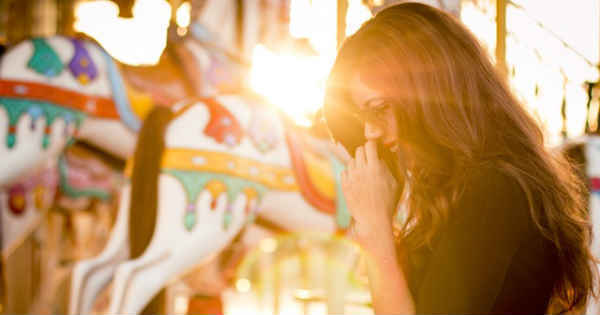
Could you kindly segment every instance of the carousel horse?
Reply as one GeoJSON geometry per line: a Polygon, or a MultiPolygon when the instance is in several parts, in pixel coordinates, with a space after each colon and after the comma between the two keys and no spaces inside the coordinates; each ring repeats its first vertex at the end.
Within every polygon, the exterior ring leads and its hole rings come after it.
{"type": "MultiPolygon", "coordinates": [[[[18,212],[21,219],[27,217],[28,198],[23,198],[24,186],[30,186],[31,180],[26,178],[27,185],[14,181],[31,176],[50,163],[56,169],[59,156],[67,145],[76,139],[90,143],[124,159],[132,153],[135,143],[136,131],[140,125],[139,113],[149,106],[150,100],[128,92],[116,64],[104,50],[92,42],[80,39],[55,36],[47,38],[37,38],[24,41],[8,49],[2,57],[0,65],[0,138],[4,139],[4,144],[0,146],[0,186],[5,191],[9,211],[3,211],[3,217],[14,218],[18,212]]],[[[10,249],[11,245],[6,238],[2,249],[10,249]]],[[[31,229],[21,227],[19,231],[26,231],[31,229]]],[[[4,255],[10,254],[3,250],[4,255]]]]}
{"type": "MultiPolygon", "coordinates": [[[[318,141],[286,124],[276,111],[239,95],[221,95],[196,101],[182,101],[182,108],[174,113],[164,108],[157,108],[146,120],[139,137],[131,175],[131,183],[124,188],[116,224],[108,244],[98,257],[78,263],[74,270],[69,314],[89,313],[96,295],[112,281],[112,296],[109,313],[137,313],[170,280],[213,255],[226,246],[249,218],[259,217],[289,231],[315,231],[334,233],[337,227],[345,228],[349,222],[336,178],[342,167],[327,150],[316,152],[314,143],[318,141]]],[[[166,56],[175,55],[178,59],[172,63],[164,55],[159,66],[136,70],[124,69],[124,76],[130,84],[152,94],[157,103],[169,104],[189,95],[201,96],[236,88],[239,68],[232,68],[231,52],[237,49],[226,47],[235,40],[225,41],[219,44],[208,43],[209,39],[235,29],[224,16],[231,15],[233,1],[205,1],[198,19],[192,25],[188,36],[175,43],[169,42],[166,56]],[[169,86],[176,84],[177,76],[160,76],[161,69],[170,65],[179,65],[184,69],[178,89],[157,88],[167,81],[169,86]],[[222,31],[212,33],[209,29],[222,31]]],[[[243,47],[254,47],[250,43],[255,36],[247,30],[243,47]]],[[[255,19],[246,18],[243,25],[258,25],[255,19]]],[[[256,13],[256,8],[245,6],[248,17],[256,13]]],[[[164,73],[178,73],[176,68],[167,69],[164,73]]]]}
{"type": "MultiPolygon", "coordinates": [[[[130,201],[129,211],[121,211],[112,236],[121,238],[117,248],[107,249],[122,253],[128,250],[131,259],[117,266],[113,281],[112,296],[108,313],[138,313],[166,283],[222,250],[242,228],[245,223],[256,215],[265,216],[290,230],[334,233],[336,228],[334,217],[340,202],[336,202],[336,184],[331,164],[322,165],[316,156],[307,149],[301,135],[283,125],[278,116],[259,105],[249,106],[248,102],[235,96],[221,96],[192,103],[173,112],[166,108],[157,108],[147,118],[140,134],[133,163],[129,198],[122,199],[122,208],[130,201]]],[[[111,245],[117,245],[115,240],[111,239],[111,245]]]]}
{"type": "Polygon", "coordinates": [[[132,167],[130,166],[131,182],[123,189],[118,216],[108,244],[98,257],[78,263],[73,273],[70,314],[89,312],[98,293],[113,279],[109,313],[138,313],[166,283],[213,256],[229,244],[245,223],[257,215],[288,230],[334,233],[337,227],[344,228],[349,222],[336,177],[341,170],[332,156],[322,156],[310,149],[306,135],[284,125],[278,115],[260,104],[251,104],[238,96],[221,96],[191,103],[174,112],[165,107],[157,107],[146,119],[139,136],[132,167]]]}
{"type": "MultiPolygon", "coordinates": [[[[140,125],[139,113],[150,105],[150,99],[140,94],[130,93],[120,75],[117,65],[105,51],[92,42],[75,38],[56,36],[45,38],[37,38],[26,40],[8,48],[0,62],[0,138],[4,140],[0,148],[0,204],[2,212],[2,256],[6,277],[18,277],[18,273],[10,272],[15,250],[34,231],[53,201],[58,179],[58,159],[65,147],[77,138],[86,141],[122,158],[128,157],[134,148],[136,131],[140,125]]],[[[4,284],[10,286],[10,278],[4,284]]]]}

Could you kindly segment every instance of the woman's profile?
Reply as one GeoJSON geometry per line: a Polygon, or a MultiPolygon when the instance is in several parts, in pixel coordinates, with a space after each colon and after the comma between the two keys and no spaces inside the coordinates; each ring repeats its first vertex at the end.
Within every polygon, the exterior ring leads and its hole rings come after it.
{"type": "Polygon", "coordinates": [[[354,221],[353,236],[369,255],[369,279],[375,312],[381,314],[544,314],[552,304],[553,311],[564,312],[584,305],[594,290],[595,277],[589,245],[591,234],[584,196],[585,188],[567,160],[545,148],[542,131],[515,98],[473,35],[453,17],[439,10],[418,3],[406,3],[385,8],[342,44],[328,82],[324,113],[331,135],[353,154],[342,177],[344,194],[354,221]],[[394,238],[392,220],[403,187],[408,187],[405,209],[406,220],[394,238]]]}

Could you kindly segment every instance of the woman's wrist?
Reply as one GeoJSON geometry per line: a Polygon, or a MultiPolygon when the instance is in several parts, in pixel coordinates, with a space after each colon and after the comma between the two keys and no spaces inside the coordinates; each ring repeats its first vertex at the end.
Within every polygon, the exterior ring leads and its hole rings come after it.
{"type": "Polygon", "coordinates": [[[356,239],[367,251],[383,245],[388,245],[394,243],[393,229],[390,220],[383,218],[366,222],[354,222],[353,233],[356,239]]]}

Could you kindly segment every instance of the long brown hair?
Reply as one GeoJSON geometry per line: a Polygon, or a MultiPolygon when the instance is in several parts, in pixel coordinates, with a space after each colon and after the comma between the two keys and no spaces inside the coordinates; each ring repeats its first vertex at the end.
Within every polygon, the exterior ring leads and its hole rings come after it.
{"type": "Polygon", "coordinates": [[[328,82],[324,112],[331,134],[352,152],[365,141],[363,134],[364,122],[356,114],[356,105],[351,102],[348,89],[350,78],[357,74],[384,91],[393,101],[404,154],[411,156],[410,172],[410,191],[407,220],[399,233],[407,251],[430,245],[443,223],[447,221],[449,209],[461,193],[470,175],[467,169],[475,170],[487,165],[498,169],[518,182],[527,196],[532,219],[543,235],[553,242],[558,251],[559,263],[562,272],[555,287],[554,297],[566,308],[584,305],[594,289],[593,257],[589,248],[591,230],[584,195],[586,189],[576,175],[571,164],[561,156],[548,151],[544,144],[542,131],[511,93],[506,82],[496,71],[489,58],[473,35],[452,16],[434,8],[416,3],[406,3],[387,8],[362,26],[360,30],[345,41],[339,52],[328,82]]]}

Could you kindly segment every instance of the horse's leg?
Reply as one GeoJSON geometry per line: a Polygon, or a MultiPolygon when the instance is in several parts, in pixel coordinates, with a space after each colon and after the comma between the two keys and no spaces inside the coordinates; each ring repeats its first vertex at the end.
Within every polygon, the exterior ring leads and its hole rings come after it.
{"type": "Polygon", "coordinates": [[[195,204],[197,209],[197,222],[195,227],[189,231],[184,228],[182,220],[185,210],[185,196],[180,183],[175,178],[168,176],[161,176],[160,183],[157,225],[151,242],[144,254],[139,258],[119,265],[113,283],[112,301],[109,310],[109,314],[132,314],[139,313],[150,300],[164,287],[166,282],[183,274],[191,268],[215,255],[230,243],[240,230],[246,221],[246,196],[240,193],[231,206],[228,204],[225,192],[218,196],[215,209],[211,209],[212,196],[208,190],[203,190],[199,195],[195,204]],[[232,219],[228,227],[224,225],[228,206],[231,210],[232,219]]]}
{"type": "Polygon", "coordinates": [[[78,262],[74,267],[72,273],[71,287],[69,307],[69,314],[83,314],[90,313],[94,299],[111,278],[118,263],[128,258],[128,229],[130,194],[130,186],[128,183],[122,190],[120,197],[120,204],[116,222],[111,233],[111,236],[103,251],[95,258],[78,262]]]}

